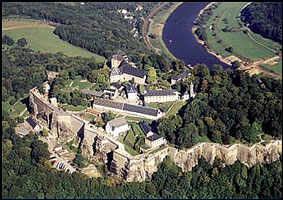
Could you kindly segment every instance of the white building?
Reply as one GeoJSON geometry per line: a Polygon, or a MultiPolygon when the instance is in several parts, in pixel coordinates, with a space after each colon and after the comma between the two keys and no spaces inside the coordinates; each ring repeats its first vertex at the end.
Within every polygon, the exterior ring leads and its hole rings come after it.
{"type": "Polygon", "coordinates": [[[130,82],[127,86],[126,84],[126,90],[127,96],[129,100],[136,100],[137,98],[137,92],[135,88],[134,84],[130,84],[130,82]]]}
{"type": "Polygon", "coordinates": [[[196,94],[194,91],[194,86],[191,80],[190,89],[190,98],[193,98],[197,95],[196,94]]]}
{"type": "Polygon", "coordinates": [[[129,130],[129,126],[125,118],[126,117],[119,117],[121,118],[117,118],[112,120],[107,123],[106,128],[106,132],[115,137],[116,138],[120,135],[118,134],[125,132],[129,130]]]}
{"type": "Polygon", "coordinates": [[[166,143],[166,139],[162,137],[155,133],[154,134],[150,136],[145,139],[145,144],[150,147],[153,148],[159,147],[160,146],[166,143]]]}
{"type": "Polygon", "coordinates": [[[116,88],[112,89],[113,88],[106,88],[108,89],[104,89],[104,94],[111,99],[113,99],[117,98],[118,94],[118,90],[116,88]]]}
{"type": "Polygon", "coordinates": [[[157,102],[160,103],[166,102],[177,101],[179,97],[179,95],[177,91],[175,90],[154,90],[152,91],[148,91],[144,96],[144,102],[147,103],[157,102]]]}

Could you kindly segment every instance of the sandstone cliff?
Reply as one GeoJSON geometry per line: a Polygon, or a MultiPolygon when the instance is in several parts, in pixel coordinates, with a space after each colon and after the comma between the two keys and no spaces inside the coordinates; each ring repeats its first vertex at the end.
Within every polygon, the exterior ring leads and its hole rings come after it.
{"type": "Polygon", "coordinates": [[[212,165],[216,157],[218,158],[226,165],[232,165],[237,159],[248,167],[252,167],[255,163],[269,163],[277,161],[282,153],[282,140],[275,140],[266,145],[256,144],[251,147],[239,144],[228,146],[212,143],[201,143],[189,149],[183,150],[178,150],[175,148],[169,146],[154,154],[150,154],[140,155],[132,158],[128,158],[114,151],[114,155],[111,164],[111,171],[128,182],[137,181],[143,181],[151,177],[152,174],[157,171],[158,164],[162,162],[166,155],[169,155],[173,162],[177,165],[184,171],[189,171],[198,164],[198,160],[202,157],[212,165]]]}

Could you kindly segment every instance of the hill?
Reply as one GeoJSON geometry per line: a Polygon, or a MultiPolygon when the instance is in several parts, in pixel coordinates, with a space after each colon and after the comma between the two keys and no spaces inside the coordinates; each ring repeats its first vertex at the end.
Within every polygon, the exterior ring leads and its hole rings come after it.
{"type": "Polygon", "coordinates": [[[263,2],[259,2],[257,3],[252,3],[245,7],[241,13],[241,20],[249,24],[249,27],[253,32],[261,34],[263,37],[272,39],[273,40],[282,44],[282,2],[269,2],[261,3],[263,2]]]}

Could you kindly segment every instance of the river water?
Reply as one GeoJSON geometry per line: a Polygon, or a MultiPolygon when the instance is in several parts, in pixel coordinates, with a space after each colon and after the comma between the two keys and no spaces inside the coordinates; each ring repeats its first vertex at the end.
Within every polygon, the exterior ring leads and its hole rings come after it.
{"type": "Polygon", "coordinates": [[[187,65],[189,64],[194,65],[200,63],[205,63],[210,69],[215,64],[219,64],[223,66],[223,68],[230,68],[230,66],[222,62],[217,58],[211,54],[209,54],[205,48],[197,42],[193,34],[192,33],[192,29],[194,21],[197,17],[200,10],[204,8],[209,2],[186,2],[181,5],[169,16],[163,29],[163,34],[162,38],[169,51],[177,58],[184,61],[187,65]]]}

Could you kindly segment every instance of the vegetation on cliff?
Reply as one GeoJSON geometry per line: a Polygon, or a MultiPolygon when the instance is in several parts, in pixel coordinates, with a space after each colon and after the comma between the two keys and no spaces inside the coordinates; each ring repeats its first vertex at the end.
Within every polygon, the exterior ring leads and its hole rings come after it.
{"type": "Polygon", "coordinates": [[[2,156],[3,163],[2,176],[2,197],[5,198],[177,198],[269,198],[282,198],[282,160],[275,163],[262,165],[258,164],[249,169],[244,165],[238,162],[233,165],[222,168],[221,164],[218,160],[211,166],[202,159],[199,161],[199,165],[194,168],[191,172],[182,173],[180,168],[175,165],[167,157],[159,166],[157,172],[153,174],[152,180],[139,183],[118,183],[112,178],[89,178],[76,172],[69,174],[52,169],[49,160],[49,153],[47,149],[47,145],[38,140],[37,136],[31,134],[22,138],[15,134],[13,122],[5,113],[2,117],[2,124],[5,120],[10,126],[2,126],[2,143],[3,147],[2,156]]]}
{"type": "Polygon", "coordinates": [[[269,38],[273,40],[282,44],[282,2],[254,2],[245,7],[241,13],[241,20],[249,24],[249,27],[253,32],[261,34],[264,37],[269,38]]]}
{"type": "MultiPolygon", "coordinates": [[[[208,69],[205,65],[199,65],[193,68],[191,80],[194,79],[194,89],[197,95],[193,101],[182,108],[177,115],[166,118],[161,118],[158,122],[157,130],[159,134],[165,136],[168,141],[180,148],[187,148],[199,142],[209,141],[226,144],[236,143],[236,141],[254,143],[260,141],[259,135],[262,133],[281,138],[282,128],[282,81],[255,75],[251,77],[240,71],[233,71],[225,70],[220,66],[215,65],[210,73],[208,69]]],[[[177,87],[183,92],[190,89],[190,80],[186,80],[178,83],[177,87]]]]}

